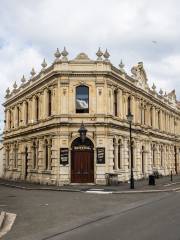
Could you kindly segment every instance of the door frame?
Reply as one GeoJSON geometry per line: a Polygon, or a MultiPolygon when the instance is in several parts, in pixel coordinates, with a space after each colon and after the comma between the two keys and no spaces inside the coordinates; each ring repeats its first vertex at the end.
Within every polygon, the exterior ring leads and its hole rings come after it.
{"type": "Polygon", "coordinates": [[[70,184],[88,184],[86,185],[91,184],[95,184],[96,174],[96,150],[94,142],[92,138],[88,136],[85,138],[87,139],[91,142],[92,146],[93,155],[94,167],[94,174],[93,178],[94,178],[93,182],[87,183],[72,183],[71,167],[72,165],[72,154],[73,148],[72,146],[74,141],[79,138],[79,136],[75,136],[77,137],[74,137],[70,143],[69,152],[69,176],[70,184]]]}

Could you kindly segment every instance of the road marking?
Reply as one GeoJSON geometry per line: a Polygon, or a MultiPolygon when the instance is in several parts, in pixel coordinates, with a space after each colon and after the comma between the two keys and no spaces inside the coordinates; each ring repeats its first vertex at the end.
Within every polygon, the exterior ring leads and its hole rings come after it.
{"type": "Polygon", "coordinates": [[[89,190],[84,192],[86,193],[99,194],[112,194],[112,191],[95,191],[89,190]]]}

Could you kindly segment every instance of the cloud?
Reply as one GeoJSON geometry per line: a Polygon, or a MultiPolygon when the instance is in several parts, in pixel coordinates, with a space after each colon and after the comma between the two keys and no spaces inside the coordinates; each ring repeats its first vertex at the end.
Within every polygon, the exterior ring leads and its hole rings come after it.
{"type": "MultiPolygon", "coordinates": [[[[149,83],[155,82],[156,86],[169,90],[176,88],[178,97],[180,98],[179,75],[180,46],[179,44],[180,32],[178,24],[180,20],[180,1],[176,0],[133,0],[113,0],[109,1],[105,0],[75,0],[45,0],[39,1],[33,0],[29,1],[19,0],[1,0],[0,16],[1,14],[0,33],[0,82],[1,86],[0,95],[0,101],[2,102],[5,89],[9,86],[13,85],[14,81],[18,82],[24,73],[27,77],[33,65],[36,69],[40,69],[40,64],[45,56],[49,64],[53,59],[53,54],[58,46],[61,50],[65,45],[69,53],[69,58],[74,58],[78,53],[83,51],[87,53],[91,58],[95,59],[95,53],[100,45],[104,50],[108,48],[111,55],[111,60],[113,64],[117,66],[122,58],[125,63],[127,71],[135,64],[139,61],[143,61],[148,74],[149,83]]],[[[3,111],[1,107],[0,114],[3,111]]]]}

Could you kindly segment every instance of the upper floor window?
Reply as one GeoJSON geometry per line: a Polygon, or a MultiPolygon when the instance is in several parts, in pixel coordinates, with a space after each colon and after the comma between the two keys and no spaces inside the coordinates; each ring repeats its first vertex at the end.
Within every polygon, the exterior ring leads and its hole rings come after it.
{"type": "Polygon", "coordinates": [[[115,89],[114,94],[114,115],[117,116],[118,115],[117,106],[117,92],[115,89]]]}
{"type": "Polygon", "coordinates": [[[128,100],[128,115],[131,111],[131,97],[129,95],[128,100]]]}
{"type": "Polygon", "coordinates": [[[51,116],[52,112],[52,93],[50,89],[48,92],[48,116],[51,116]]]}
{"type": "Polygon", "coordinates": [[[29,105],[27,101],[26,104],[26,122],[25,120],[26,124],[28,124],[29,118],[29,105]]]}
{"type": "Polygon", "coordinates": [[[39,119],[39,97],[36,97],[36,121],[40,120],[39,119]]]}
{"type": "Polygon", "coordinates": [[[81,86],[76,87],[76,113],[89,113],[89,88],[86,86],[83,85],[81,86]]]}

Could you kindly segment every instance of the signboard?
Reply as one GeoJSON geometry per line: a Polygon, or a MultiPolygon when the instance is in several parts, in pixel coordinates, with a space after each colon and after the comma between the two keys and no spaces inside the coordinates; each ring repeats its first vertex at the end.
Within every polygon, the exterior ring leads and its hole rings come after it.
{"type": "Polygon", "coordinates": [[[104,164],[105,162],[105,148],[97,148],[97,163],[100,164],[104,164]]]}
{"type": "Polygon", "coordinates": [[[60,164],[65,165],[69,164],[68,163],[68,162],[69,156],[68,158],[69,154],[69,149],[67,148],[60,148],[60,164]]]}

